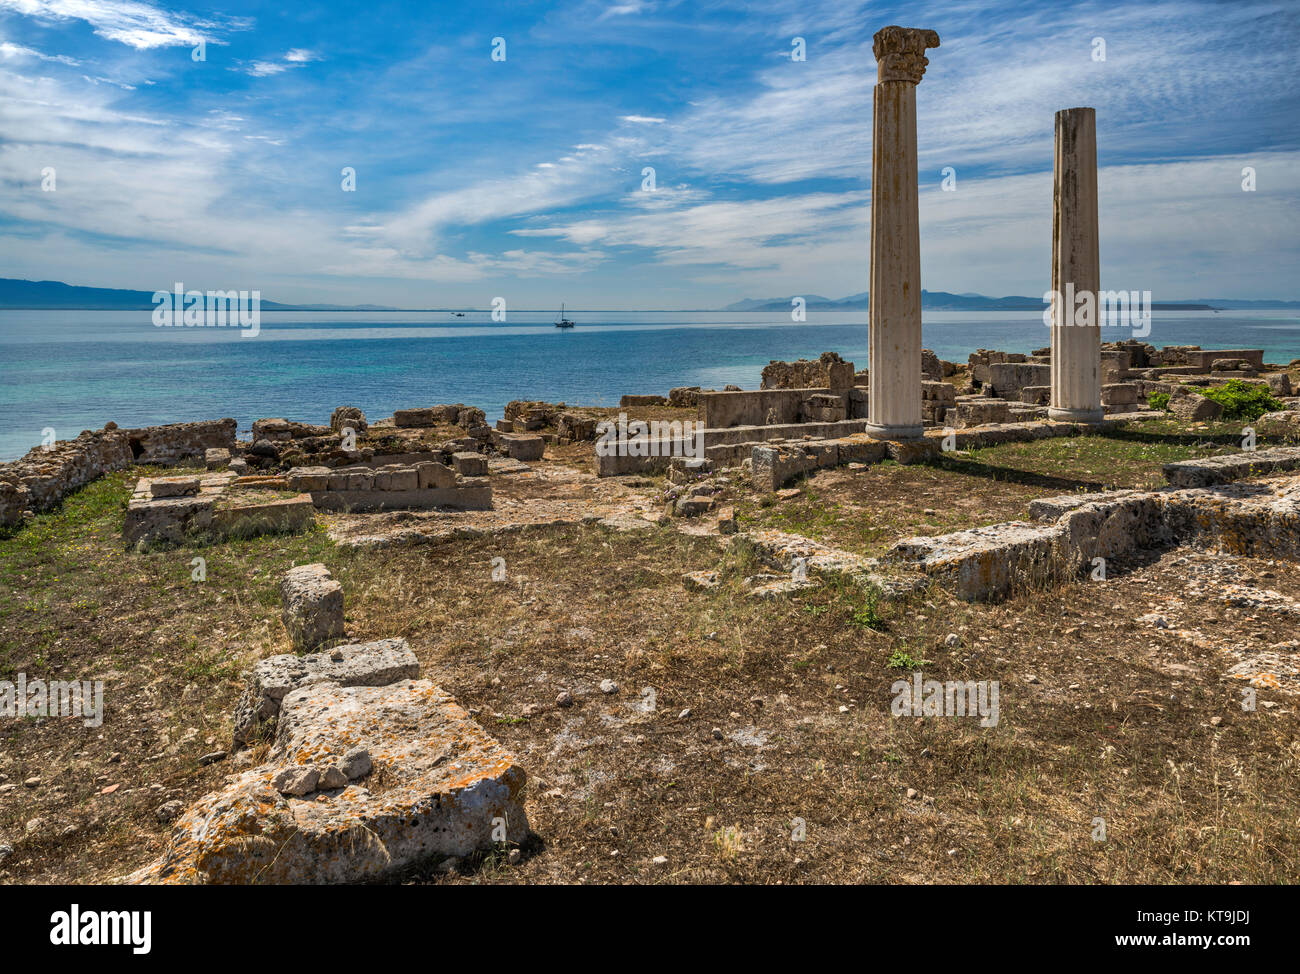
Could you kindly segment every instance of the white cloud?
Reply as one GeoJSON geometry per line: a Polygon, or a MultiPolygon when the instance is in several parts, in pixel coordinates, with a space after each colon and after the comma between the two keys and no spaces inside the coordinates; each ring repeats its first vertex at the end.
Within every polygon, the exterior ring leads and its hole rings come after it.
{"type": "Polygon", "coordinates": [[[245,73],[255,77],[263,77],[278,74],[288,70],[289,65],[279,62],[255,61],[245,69],[245,73]]]}
{"type": "Polygon", "coordinates": [[[221,43],[213,34],[218,28],[245,29],[250,22],[240,19],[227,19],[220,24],[183,13],[166,11],[140,0],[0,0],[0,6],[45,21],[81,20],[91,25],[99,36],[139,49],[149,49],[168,46],[192,46],[202,40],[212,43],[221,43]]]}
{"type": "Polygon", "coordinates": [[[48,55],[34,49],[5,41],[0,43],[0,56],[6,60],[13,58],[36,58],[44,61],[61,63],[67,65],[74,66],[80,63],[77,59],[62,55],[48,55]]]}
{"type": "Polygon", "coordinates": [[[657,125],[665,123],[666,119],[662,117],[637,115],[636,114],[619,116],[621,120],[629,123],[638,124],[652,124],[657,125]]]}
{"type": "Polygon", "coordinates": [[[280,61],[259,60],[232,70],[239,70],[251,76],[258,77],[265,77],[282,73],[292,68],[300,68],[313,61],[322,60],[319,56],[307,49],[296,48],[288,51],[280,61]]]}

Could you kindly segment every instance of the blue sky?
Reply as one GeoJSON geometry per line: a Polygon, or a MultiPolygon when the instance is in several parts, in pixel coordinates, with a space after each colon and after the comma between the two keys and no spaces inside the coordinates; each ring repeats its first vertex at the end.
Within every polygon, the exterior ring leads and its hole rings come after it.
{"type": "Polygon", "coordinates": [[[1293,77],[1300,23],[1296,2],[1033,3],[1027,2],[858,3],[835,0],[473,2],[166,5],[137,0],[0,0],[0,275],[129,288],[259,288],[269,300],[485,307],[499,294],[513,307],[697,308],[786,293],[842,296],[867,290],[873,31],[890,23],[935,29],[943,39],[917,92],[924,287],[936,291],[1041,294],[1049,279],[1053,111],[1085,104],[1098,109],[1103,287],[1151,290],[1156,300],[1217,296],[1300,298],[1300,95],[1293,77]],[[944,166],[956,170],[956,191],[940,189],[944,166]],[[342,191],[343,167],[356,170],[356,192],[342,191]],[[805,38],[806,61],[791,59],[792,38],[805,38]],[[1242,168],[1255,169],[1256,191],[1242,191],[1242,168]],[[505,61],[492,60],[493,37],[505,38],[505,61]],[[655,191],[642,190],[644,167],[655,168],[655,191]],[[41,188],[52,167],[55,191],[41,188]]]}

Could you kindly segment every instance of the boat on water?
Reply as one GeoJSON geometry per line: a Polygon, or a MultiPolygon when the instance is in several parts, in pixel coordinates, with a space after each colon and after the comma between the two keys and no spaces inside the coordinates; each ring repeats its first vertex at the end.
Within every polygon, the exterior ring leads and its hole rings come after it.
{"type": "Polygon", "coordinates": [[[575,327],[575,322],[569,319],[565,315],[565,307],[562,303],[561,315],[560,319],[555,322],[555,327],[563,329],[570,329],[575,327]]]}

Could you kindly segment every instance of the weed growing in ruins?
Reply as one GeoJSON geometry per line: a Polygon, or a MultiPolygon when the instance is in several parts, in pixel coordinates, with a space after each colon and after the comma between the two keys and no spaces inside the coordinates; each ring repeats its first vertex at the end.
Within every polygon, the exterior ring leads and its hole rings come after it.
{"type": "Polygon", "coordinates": [[[1148,405],[1155,410],[1166,411],[1169,405],[1170,397],[1170,393],[1153,392],[1148,397],[1148,405]]]}
{"type": "Polygon", "coordinates": [[[890,656],[887,662],[887,667],[892,669],[917,670],[928,664],[932,661],[913,656],[905,649],[900,648],[895,650],[890,656]]]}
{"type": "Polygon", "coordinates": [[[722,828],[713,834],[714,847],[719,857],[725,861],[731,860],[744,851],[743,840],[743,834],[738,825],[722,828]]]}
{"type": "Polygon", "coordinates": [[[879,592],[873,588],[868,588],[865,593],[863,602],[852,612],[851,621],[854,626],[861,629],[880,631],[885,628],[885,621],[879,611],[879,592]]]}
{"type": "Polygon", "coordinates": [[[1284,409],[1284,404],[1274,397],[1267,386],[1250,384],[1238,379],[1233,379],[1221,386],[1212,387],[1204,391],[1204,397],[1224,405],[1223,420],[1228,421],[1257,419],[1265,413],[1284,409]]]}

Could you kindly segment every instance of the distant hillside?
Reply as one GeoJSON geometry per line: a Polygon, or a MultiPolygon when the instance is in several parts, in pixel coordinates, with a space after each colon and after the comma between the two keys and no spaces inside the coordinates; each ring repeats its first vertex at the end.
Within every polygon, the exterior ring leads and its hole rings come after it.
{"type": "MultiPolygon", "coordinates": [[[[922,289],[922,310],[941,311],[1042,311],[1044,304],[1040,298],[1021,296],[988,297],[976,294],[955,294],[947,292],[932,292],[922,289]]],[[[1300,302],[1266,301],[1239,301],[1205,299],[1194,302],[1153,302],[1152,310],[1213,310],[1217,308],[1281,308],[1300,307],[1300,302]]],[[[868,306],[868,294],[865,292],[835,300],[816,295],[804,295],[806,310],[829,311],[867,310],[868,306]]],[[[791,307],[792,296],[784,299],[749,299],[726,306],[725,311],[788,311],[791,307]]]]}
{"type": "MultiPolygon", "coordinates": [[[[34,281],[0,278],[0,308],[17,309],[138,310],[151,310],[154,306],[153,291],[144,291],[76,286],[54,281],[34,281]]],[[[343,306],[335,305],[290,305],[262,299],[260,305],[262,310],[297,311],[383,311],[396,309],[374,305],[343,306]]]]}

